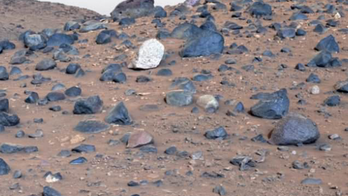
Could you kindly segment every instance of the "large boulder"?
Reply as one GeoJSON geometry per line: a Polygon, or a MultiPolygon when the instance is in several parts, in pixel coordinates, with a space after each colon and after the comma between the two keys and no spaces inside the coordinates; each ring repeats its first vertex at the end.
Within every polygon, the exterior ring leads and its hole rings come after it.
{"type": "Polygon", "coordinates": [[[116,6],[116,8],[111,12],[111,16],[114,21],[127,17],[136,18],[147,16],[152,14],[153,13],[154,5],[154,0],[125,0],[116,6]]]}
{"type": "Polygon", "coordinates": [[[194,38],[186,42],[184,47],[180,52],[180,56],[183,57],[191,57],[208,56],[214,54],[220,54],[223,52],[224,46],[224,39],[222,35],[220,33],[211,31],[207,30],[209,31],[203,31],[194,38]]]}
{"type": "Polygon", "coordinates": [[[130,64],[129,68],[140,69],[149,69],[156,68],[160,63],[162,59],[164,54],[165,48],[162,43],[155,39],[149,39],[142,44],[138,52],[137,58],[133,60],[134,61],[130,64]]]}
{"type": "Polygon", "coordinates": [[[257,104],[252,107],[251,108],[250,113],[254,116],[261,118],[268,119],[279,119],[286,115],[288,113],[289,109],[290,102],[287,93],[286,89],[282,89],[279,91],[277,91],[273,93],[260,93],[256,95],[252,96],[252,99],[256,99],[260,100],[257,104]]]}
{"type": "Polygon", "coordinates": [[[271,134],[270,140],[273,144],[280,145],[292,145],[307,144],[314,143],[321,136],[316,125],[313,121],[301,115],[297,114],[290,114],[278,122],[271,134]]]}

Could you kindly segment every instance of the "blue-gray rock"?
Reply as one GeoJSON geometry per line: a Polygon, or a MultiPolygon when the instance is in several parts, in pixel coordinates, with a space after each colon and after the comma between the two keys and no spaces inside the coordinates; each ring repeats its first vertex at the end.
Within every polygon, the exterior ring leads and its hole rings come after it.
{"type": "Polygon", "coordinates": [[[4,126],[15,126],[19,124],[20,122],[20,118],[15,114],[9,114],[4,112],[0,112],[0,124],[4,126]]]}
{"type": "Polygon", "coordinates": [[[99,113],[102,109],[103,105],[103,101],[101,100],[99,96],[92,96],[85,99],[83,99],[79,100],[75,103],[73,113],[76,114],[80,115],[81,114],[94,114],[99,113]]]}
{"type": "Polygon", "coordinates": [[[330,35],[324,38],[316,45],[315,49],[319,51],[324,51],[331,52],[331,53],[335,52],[339,53],[340,49],[340,48],[337,42],[336,41],[335,37],[332,35],[330,35]]]}
{"type": "Polygon", "coordinates": [[[327,27],[326,29],[322,24],[317,24],[314,29],[313,31],[317,33],[322,34],[326,32],[327,31],[327,27]]]}
{"type": "Polygon", "coordinates": [[[334,95],[329,97],[324,101],[324,105],[326,105],[330,107],[338,106],[340,104],[341,100],[340,96],[338,95],[334,95]]]}
{"type": "Polygon", "coordinates": [[[338,92],[344,93],[348,93],[348,80],[344,81],[340,81],[336,83],[335,88],[338,92]]]}
{"type": "Polygon", "coordinates": [[[78,22],[74,21],[69,21],[65,23],[64,27],[64,31],[71,31],[75,30],[80,29],[81,26],[78,22]]]}
{"type": "Polygon", "coordinates": [[[203,31],[202,29],[193,24],[186,22],[184,23],[179,25],[175,28],[174,29],[171,34],[171,37],[179,39],[183,39],[188,40],[192,39],[203,31]]]}
{"type": "Polygon", "coordinates": [[[154,13],[154,17],[157,18],[162,18],[167,17],[167,13],[164,8],[160,6],[156,6],[153,11],[154,13]]]}
{"type": "Polygon", "coordinates": [[[39,34],[28,34],[24,36],[24,43],[25,47],[29,48],[29,49],[34,51],[42,49],[46,47],[46,43],[47,41],[45,37],[43,35],[39,34]]]}
{"type": "Polygon", "coordinates": [[[191,57],[208,56],[214,54],[221,54],[224,48],[224,39],[222,35],[216,32],[210,31],[203,31],[194,38],[190,40],[187,40],[184,47],[180,52],[180,56],[183,57],[191,57]]]}
{"type": "Polygon", "coordinates": [[[79,69],[82,67],[78,64],[74,63],[70,63],[66,69],[66,74],[70,74],[72,75],[76,73],[78,69],[79,69]]]}
{"type": "Polygon", "coordinates": [[[56,60],[60,61],[61,62],[70,62],[71,60],[71,58],[67,55],[66,54],[62,49],[59,49],[53,52],[53,59],[56,60]]]}
{"type": "Polygon", "coordinates": [[[63,50],[64,53],[71,55],[79,55],[79,52],[77,48],[69,44],[64,43],[60,45],[59,48],[59,49],[63,50]]]}
{"type": "Polygon", "coordinates": [[[216,186],[213,190],[213,193],[215,193],[221,196],[222,196],[226,195],[226,191],[224,187],[220,185],[216,186]]]}
{"type": "Polygon", "coordinates": [[[161,69],[155,74],[158,76],[169,76],[173,75],[172,71],[169,69],[163,68],[165,69],[161,69]]]}
{"type": "MultiPolygon", "coordinates": [[[[29,95],[25,100],[26,103],[30,104],[34,104],[40,101],[39,99],[39,95],[35,92],[30,92],[29,95]]],[[[40,103],[39,104],[40,106],[40,103]]]]}
{"type": "Polygon", "coordinates": [[[104,23],[95,21],[91,21],[86,23],[85,23],[83,27],[80,30],[81,33],[86,33],[91,31],[95,31],[101,29],[107,29],[107,25],[104,23]]]}
{"type": "Polygon", "coordinates": [[[36,65],[35,70],[40,71],[45,71],[53,69],[57,66],[56,62],[51,59],[45,59],[41,61],[36,65]]]}
{"type": "Polygon", "coordinates": [[[113,81],[113,80],[116,76],[117,74],[122,72],[121,66],[118,64],[110,64],[105,68],[104,68],[102,72],[102,76],[100,77],[100,81],[113,81]]]}
{"type": "Polygon", "coordinates": [[[0,124],[0,133],[6,132],[5,131],[5,126],[4,126],[0,124]]]}
{"type": "Polygon", "coordinates": [[[9,174],[9,173],[11,170],[9,165],[1,158],[0,159],[0,176],[9,174]]]}
{"type": "Polygon", "coordinates": [[[55,34],[54,34],[48,39],[47,44],[48,47],[53,47],[58,46],[58,47],[63,44],[69,44],[69,45],[73,44],[75,40],[74,40],[72,36],[65,34],[61,33],[57,33],[55,34]]]}
{"type": "Polygon", "coordinates": [[[122,84],[126,83],[127,79],[127,77],[125,73],[121,72],[119,73],[118,73],[114,75],[112,80],[113,82],[122,84]]]}
{"type": "Polygon", "coordinates": [[[212,21],[206,21],[206,22],[202,24],[199,28],[203,30],[217,31],[217,28],[214,22],[212,21]]]}
{"type": "Polygon", "coordinates": [[[110,124],[125,125],[129,125],[133,123],[132,119],[129,114],[128,111],[128,110],[123,102],[121,102],[116,105],[116,106],[112,108],[105,118],[105,122],[109,123],[110,124]]]}
{"type": "Polygon", "coordinates": [[[127,17],[126,18],[122,18],[119,22],[119,25],[122,26],[129,26],[136,23],[136,22],[135,18],[127,17]]]}
{"type": "Polygon", "coordinates": [[[9,100],[6,98],[0,98],[0,112],[7,112],[8,114],[9,110],[9,100]]]}
{"type": "Polygon", "coordinates": [[[51,92],[46,95],[46,99],[51,102],[60,101],[65,99],[66,98],[64,94],[65,93],[57,92],[51,92]]]}
{"type": "Polygon", "coordinates": [[[73,87],[72,87],[68,89],[65,91],[65,95],[67,95],[69,97],[76,97],[80,96],[82,92],[81,88],[75,86],[73,87]]]}
{"type": "Polygon", "coordinates": [[[307,65],[309,67],[321,67],[325,68],[330,67],[340,66],[340,64],[337,64],[335,63],[336,59],[331,56],[333,55],[329,52],[325,50],[323,51],[322,51],[318,54],[312,59],[310,61],[307,65]]]}
{"type": "Polygon", "coordinates": [[[112,40],[112,38],[117,38],[117,34],[115,30],[104,30],[102,31],[98,34],[98,35],[96,39],[96,43],[99,44],[106,44],[111,42],[112,40]]]}
{"type": "Polygon", "coordinates": [[[110,126],[102,122],[95,120],[85,120],[87,121],[82,121],[77,124],[77,126],[75,126],[74,130],[79,132],[86,133],[99,133],[107,130],[111,127],[110,126]]]}
{"type": "Polygon", "coordinates": [[[48,186],[45,186],[43,190],[43,194],[41,195],[46,196],[62,196],[61,193],[60,193],[56,190],[48,186]]]}
{"type": "Polygon", "coordinates": [[[286,89],[282,89],[273,93],[266,93],[265,92],[264,97],[259,97],[255,99],[260,99],[260,101],[250,109],[250,113],[254,116],[267,119],[279,119],[286,115],[288,113],[289,109],[290,102],[287,93],[286,89]]]}
{"type": "Polygon", "coordinates": [[[174,146],[172,146],[168,148],[163,152],[168,155],[173,155],[177,153],[177,148],[174,146]]]}
{"type": "Polygon", "coordinates": [[[247,11],[254,17],[258,17],[257,18],[265,16],[271,16],[272,14],[272,9],[271,5],[265,3],[261,1],[260,2],[256,2],[251,5],[248,9],[247,11]]]}
{"type": "Polygon", "coordinates": [[[319,131],[315,123],[311,120],[301,115],[297,114],[290,114],[284,118],[277,123],[275,127],[271,133],[270,139],[273,144],[278,145],[289,145],[310,144],[315,142],[319,139],[320,135],[319,131]]]}
{"type": "Polygon", "coordinates": [[[277,31],[277,36],[281,38],[281,39],[290,38],[294,38],[296,35],[296,29],[292,28],[282,28],[277,31]]]}
{"type": "Polygon", "coordinates": [[[74,165],[80,165],[85,163],[89,161],[87,159],[83,157],[78,157],[80,158],[77,158],[69,162],[69,164],[74,165]]]}
{"type": "Polygon", "coordinates": [[[2,66],[0,66],[0,81],[5,81],[9,79],[9,75],[7,71],[6,67],[2,66]]]}
{"type": "Polygon", "coordinates": [[[154,8],[154,0],[124,0],[124,1],[118,4],[115,8],[110,14],[112,19],[115,21],[119,20],[125,17],[130,17],[137,18],[147,16],[153,14],[154,8]]]}
{"type": "Polygon", "coordinates": [[[72,149],[71,151],[77,153],[88,153],[95,152],[96,150],[95,146],[93,145],[82,144],[72,149]]]}
{"type": "Polygon", "coordinates": [[[0,41],[0,46],[2,49],[3,50],[12,50],[16,48],[15,44],[11,42],[8,40],[2,40],[4,41],[0,41]]]}
{"type": "Polygon", "coordinates": [[[38,152],[38,147],[34,146],[23,146],[8,144],[5,143],[0,146],[0,152],[4,154],[10,154],[21,153],[25,153],[29,154],[31,153],[38,152]]]}
{"type": "Polygon", "coordinates": [[[203,135],[208,139],[222,139],[222,140],[227,138],[228,136],[227,132],[226,131],[223,127],[219,127],[215,129],[210,131],[208,131],[203,135]]]}
{"type": "Polygon", "coordinates": [[[294,13],[290,18],[290,20],[294,20],[292,21],[299,20],[307,20],[308,19],[307,15],[306,15],[302,13],[294,13]]]}
{"type": "Polygon", "coordinates": [[[27,50],[23,49],[24,50],[20,50],[15,53],[11,58],[10,64],[11,63],[13,65],[18,64],[22,64],[26,62],[27,60],[28,62],[27,55],[27,50]]]}
{"type": "Polygon", "coordinates": [[[168,105],[176,106],[178,107],[182,107],[187,106],[193,103],[193,95],[191,92],[182,90],[175,90],[177,91],[173,91],[166,93],[166,97],[165,100],[168,105]]]}
{"type": "Polygon", "coordinates": [[[241,171],[245,171],[251,169],[251,168],[256,167],[256,163],[251,159],[253,158],[248,156],[244,156],[240,155],[242,156],[237,156],[230,160],[230,162],[232,165],[239,166],[239,170],[241,171]]]}
{"type": "Polygon", "coordinates": [[[322,180],[321,179],[311,178],[307,178],[303,180],[302,179],[301,184],[306,185],[320,185],[322,184],[322,180]]]}
{"type": "Polygon", "coordinates": [[[308,33],[303,29],[300,28],[296,30],[296,36],[304,36],[308,33]]]}
{"type": "Polygon", "coordinates": [[[318,75],[317,75],[313,73],[311,73],[306,80],[306,82],[315,83],[320,83],[321,81],[318,75]]]}
{"type": "Polygon", "coordinates": [[[174,89],[183,90],[189,92],[193,94],[196,93],[196,88],[194,84],[189,78],[183,77],[177,77],[179,78],[175,78],[172,83],[170,87],[170,89],[174,89]]]}

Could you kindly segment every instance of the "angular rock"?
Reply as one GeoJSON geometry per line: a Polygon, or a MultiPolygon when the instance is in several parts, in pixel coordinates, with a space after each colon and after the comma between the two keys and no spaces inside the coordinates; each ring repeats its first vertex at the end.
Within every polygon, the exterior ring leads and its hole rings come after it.
{"type": "Polygon", "coordinates": [[[95,146],[93,145],[82,144],[72,149],[71,151],[77,153],[86,153],[95,152],[96,150],[95,146]]]}
{"type": "Polygon", "coordinates": [[[194,38],[186,42],[184,47],[180,52],[180,56],[183,57],[191,57],[208,56],[214,54],[221,54],[224,48],[224,39],[222,35],[216,32],[210,31],[203,31],[194,38]]]}
{"type": "Polygon", "coordinates": [[[330,35],[324,38],[316,45],[315,50],[320,51],[326,51],[332,53],[339,53],[340,49],[340,48],[337,42],[336,41],[335,37],[332,35],[330,35]]]}
{"type": "Polygon", "coordinates": [[[134,61],[130,64],[129,68],[140,69],[149,69],[156,68],[160,63],[163,57],[165,49],[162,43],[155,39],[149,39],[142,44],[138,52],[137,58],[133,60],[134,61]]]}
{"type": "Polygon", "coordinates": [[[151,14],[152,14],[154,7],[154,0],[125,0],[117,5],[116,7],[110,14],[113,20],[115,21],[125,17],[130,17],[137,18],[147,16],[151,14]]]}
{"type": "Polygon", "coordinates": [[[45,59],[41,61],[36,65],[35,70],[40,71],[45,71],[53,69],[57,66],[56,62],[51,59],[45,59]]]}
{"type": "Polygon", "coordinates": [[[18,116],[14,114],[11,114],[13,115],[4,112],[0,112],[0,124],[4,126],[15,126],[19,124],[20,122],[20,120],[18,116]]]}
{"type": "Polygon", "coordinates": [[[204,134],[207,139],[222,139],[222,140],[227,138],[228,136],[227,132],[226,131],[223,127],[219,127],[215,129],[214,130],[208,131],[204,134]]]}
{"type": "Polygon", "coordinates": [[[145,145],[152,144],[154,141],[154,139],[152,135],[144,131],[142,131],[140,132],[132,133],[129,138],[127,144],[127,148],[133,148],[140,147],[145,145]]]}
{"type": "Polygon", "coordinates": [[[125,125],[129,125],[133,123],[132,119],[128,113],[128,111],[126,107],[123,102],[121,102],[116,105],[116,106],[112,108],[105,118],[105,122],[109,123],[110,124],[125,125]]]}
{"type": "Polygon", "coordinates": [[[76,131],[84,133],[99,133],[107,130],[111,127],[110,126],[102,122],[95,120],[87,120],[85,121],[80,121],[74,129],[76,131]]]}
{"type": "Polygon", "coordinates": [[[183,90],[189,92],[193,94],[196,93],[196,89],[194,84],[189,78],[183,77],[177,77],[179,78],[175,78],[172,83],[170,87],[170,89],[176,89],[183,90]]]}
{"type": "Polygon", "coordinates": [[[2,66],[0,66],[0,80],[3,81],[8,80],[9,79],[9,75],[7,71],[6,67],[2,66]]]}
{"type": "Polygon", "coordinates": [[[166,93],[166,97],[165,100],[168,105],[176,106],[178,107],[182,107],[187,106],[193,103],[193,97],[192,93],[187,91],[181,90],[175,90],[177,91],[173,91],[166,93]]]}
{"type": "Polygon", "coordinates": [[[203,95],[198,98],[197,102],[196,102],[198,106],[202,107],[206,112],[212,113],[216,112],[219,108],[219,103],[217,99],[212,95],[203,95]]]}
{"type": "Polygon", "coordinates": [[[273,144],[278,145],[289,145],[310,144],[315,142],[319,139],[320,135],[319,131],[315,123],[311,120],[301,115],[297,114],[290,114],[284,118],[277,123],[273,131],[272,131],[270,139],[273,144]]]}
{"type": "Polygon", "coordinates": [[[81,33],[86,33],[91,31],[95,31],[101,29],[107,29],[107,25],[104,23],[97,21],[99,22],[95,21],[90,21],[85,23],[84,24],[84,25],[80,30],[81,33]]]}
{"type": "Polygon", "coordinates": [[[1,158],[0,159],[0,176],[9,174],[9,173],[11,170],[8,164],[1,158]]]}
{"type": "Polygon", "coordinates": [[[71,31],[75,30],[80,29],[81,26],[78,22],[74,21],[69,21],[65,23],[64,27],[64,31],[71,31]]]}
{"type": "Polygon", "coordinates": [[[279,119],[286,115],[288,113],[289,109],[290,102],[288,97],[286,89],[282,89],[279,91],[277,91],[273,93],[267,93],[263,94],[266,96],[262,97],[258,97],[255,99],[260,99],[260,101],[250,109],[250,113],[254,116],[267,119],[279,119]]]}
{"type": "Polygon", "coordinates": [[[9,110],[9,100],[5,98],[0,98],[0,112],[7,112],[8,114],[9,110]]]}
{"type": "Polygon", "coordinates": [[[250,169],[254,167],[256,167],[256,165],[254,161],[253,162],[252,157],[246,156],[237,156],[235,157],[229,162],[233,165],[239,166],[239,170],[241,171],[245,171],[250,169]]]}
{"type": "Polygon", "coordinates": [[[26,63],[24,62],[28,61],[27,56],[27,50],[21,50],[17,51],[11,58],[11,61],[9,62],[13,65],[20,64],[26,63]]]}
{"type": "Polygon", "coordinates": [[[105,30],[101,31],[98,35],[96,39],[96,43],[99,44],[106,44],[111,42],[112,38],[117,38],[117,34],[115,30],[105,30]]]}
{"type": "Polygon", "coordinates": [[[46,196],[62,196],[61,193],[54,189],[48,186],[45,186],[43,190],[43,194],[41,195],[46,196]]]}
{"type": "Polygon", "coordinates": [[[74,165],[80,165],[85,163],[88,162],[86,158],[82,157],[78,157],[80,158],[77,158],[69,162],[69,164],[74,165]]]}
{"type": "Polygon", "coordinates": [[[337,82],[334,88],[339,92],[346,93],[348,93],[348,80],[344,81],[341,81],[337,82]]]}
{"type": "Polygon", "coordinates": [[[12,50],[16,48],[15,44],[11,42],[8,40],[3,40],[5,41],[0,41],[0,46],[2,49],[3,50],[12,50]]]}
{"type": "Polygon", "coordinates": [[[99,96],[91,96],[86,99],[82,99],[78,101],[75,103],[73,113],[76,114],[94,114],[99,113],[102,109],[103,105],[103,101],[101,100],[99,96]]]}
{"type": "Polygon", "coordinates": [[[315,56],[307,65],[307,66],[312,67],[324,67],[324,68],[332,66],[331,65],[331,63],[333,58],[331,53],[325,50],[315,56]]]}
{"type": "Polygon", "coordinates": [[[339,95],[336,95],[328,97],[324,102],[324,105],[326,105],[330,107],[338,106],[340,104],[341,100],[340,96],[339,95]]]}

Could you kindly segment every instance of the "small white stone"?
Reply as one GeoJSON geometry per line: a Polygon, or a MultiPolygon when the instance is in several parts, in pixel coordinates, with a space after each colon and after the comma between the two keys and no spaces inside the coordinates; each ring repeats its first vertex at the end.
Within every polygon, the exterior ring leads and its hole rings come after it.
{"type": "Polygon", "coordinates": [[[200,97],[199,97],[197,101],[197,105],[205,109],[205,111],[209,111],[213,112],[217,111],[219,107],[219,103],[216,98],[212,95],[204,95],[200,97]]]}
{"type": "Polygon", "coordinates": [[[132,62],[129,66],[129,68],[140,69],[152,69],[157,67],[160,63],[163,57],[165,49],[164,45],[162,43],[155,39],[149,39],[142,44],[138,52],[137,56],[132,62]]]}
{"type": "Polygon", "coordinates": [[[316,86],[311,87],[309,90],[310,93],[314,95],[320,94],[320,90],[319,86],[315,85],[316,86]]]}

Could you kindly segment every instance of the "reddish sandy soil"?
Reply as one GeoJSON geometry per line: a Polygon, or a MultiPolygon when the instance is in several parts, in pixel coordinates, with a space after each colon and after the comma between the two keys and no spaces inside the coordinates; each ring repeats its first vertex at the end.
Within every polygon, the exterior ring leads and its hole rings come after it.
{"type": "MultiPolygon", "coordinates": [[[[336,29],[348,27],[348,22],[345,18],[339,19],[340,25],[320,35],[313,32],[313,26],[307,26],[308,22],[317,18],[320,14],[311,14],[308,21],[298,22],[308,34],[304,37],[283,40],[275,39],[275,32],[269,28],[266,34],[256,34],[250,38],[243,36],[225,36],[225,46],[235,43],[244,45],[249,49],[249,53],[241,55],[231,55],[223,54],[217,61],[208,57],[181,59],[178,54],[184,42],[182,40],[170,39],[161,40],[167,50],[175,53],[156,69],[144,71],[135,71],[123,67],[128,79],[126,84],[105,83],[99,81],[101,70],[110,63],[122,63],[113,60],[117,55],[126,54],[130,57],[124,61],[130,63],[132,50],[127,49],[115,50],[122,41],[115,39],[111,45],[97,45],[94,41],[98,32],[81,34],[80,39],[89,39],[87,44],[73,44],[81,52],[73,62],[80,63],[87,74],[81,78],[76,78],[61,71],[70,63],[58,63],[58,69],[42,72],[43,76],[52,78],[52,81],[36,87],[30,84],[31,78],[23,81],[8,81],[0,82],[0,88],[5,90],[10,101],[10,112],[18,114],[22,121],[18,127],[6,128],[6,132],[1,134],[0,143],[10,143],[24,145],[36,145],[39,149],[38,153],[28,154],[0,155],[11,167],[12,171],[9,175],[0,177],[1,196],[40,194],[44,186],[51,186],[64,195],[116,196],[138,194],[142,196],[172,195],[179,196],[198,196],[215,195],[212,191],[215,186],[223,184],[228,195],[289,196],[348,195],[348,133],[343,131],[348,125],[348,95],[340,94],[342,102],[339,107],[325,108],[332,116],[328,118],[318,112],[323,102],[334,90],[335,82],[347,79],[347,63],[338,68],[308,68],[304,73],[293,69],[297,63],[307,63],[317,52],[313,49],[320,40],[330,34],[334,35],[341,47],[347,46],[347,36],[336,29]],[[290,100],[290,111],[303,114],[317,123],[322,137],[315,144],[298,147],[291,146],[289,151],[280,151],[273,145],[254,142],[249,139],[262,133],[266,138],[277,121],[256,118],[246,113],[232,117],[226,116],[226,111],[233,109],[222,103],[229,99],[242,101],[247,110],[257,102],[249,97],[258,92],[271,92],[287,87],[290,100]],[[197,93],[194,98],[205,94],[222,95],[219,112],[209,115],[202,110],[197,114],[190,113],[194,105],[182,108],[169,106],[164,101],[164,96],[175,77],[194,77],[194,69],[200,71],[204,69],[211,71],[215,78],[205,82],[195,82],[197,93]],[[102,114],[80,116],[72,114],[75,99],[70,99],[41,106],[24,104],[25,90],[38,92],[40,97],[44,97],[56,83],[62,83],[67,87],[78,85],[82,90],[82,98],[98,94],[105,103],[102,114]],[[94,119],[103,120],[108,110],[120,101],[124,101],[135,123],[131,126],[114,126],[106,132],[90,135],[79,133],[73,130],[79,121],[86,119],[94,119]],[[106,143],[111,139],[120,139],[125,133],[144,130],[154,135],[158,154],[141,154],[138,149],[126,149],[125,145],[110,146],[106,143]],[[255,153],[261,150],[268,150],[265,161],[248,171],[239,171],[238,167],[232,165],[228,162],[237,155],[248,155],[257,160],[261,158],[255,153]],[[56,155],[63,149],[69,150],[80,144],[70,142],[78,134],[86,139],[82,143],[96,145],[97,153],[75,154],[65,159],[56,155]],[[310,73],[316,73],[321,79],[319,95],[310,95],[307,90],[314,84],[307,83],[303,89],[290,90],[293,85],[304,82],[310,73]],[[232,138],[222,141],[213,141],[205,139],[204,132],[223,125],[232,138]],[[202,160],[165,155],[164,150],[171,146],[176,146],[179,151],[187,150],[190,154],[200,151],[204,152],[202,160]],[[29,134],[38,129],[43,129],[44,137],[38,139],[24,138],[18,139],[13,137],[19,129],[29,134]],[[64,180],[54,183],[47,183],[42,176],[48,171],[60,172],[64,180]],[[231,57],[238,63],[232,66],[240,71],[217,72],[218,67],[231,57]],[[264,59],[261,64],[255,63],[255,71],[247,72],[240,68],[251,63],[255,56],[260,56],[264,59]],[[308,177],[319,178],[324,182],[320,185],[301,185],[301,181],[308,177]],[[308,162],[310,167],[302,170],[292,169],[292,161],[308,162]],[[167,77],[156,76],[156,72],[162,68],[170,68],[173,72],[173,76],[167,77]],[[75,166],[68,162],[82,155],[88,159],[88,163],[75,166]],[[205,172],[213,172],[224,174],[224,178],[206,178],[201,176],[205,172]],[[147,180],[150,184],[137,187],[128,187],[127,182],[147,180]],[[135,78],[140,75],[146,75],[154,79],[147,83],[136,83],[135,78]],[[333,149],[328,152],[318,151],[317,144],[329,143],[333,149]],[[60,105],[68,114],[49,111],[49,106],[60,105]],[[276,54],[276,58],[262,57],[262,52],[268,49],[276,54]],[[307,105],[297,105],[299,92],[308,101],[307,105]],[[14,170],[21,170],[24,176],[20,179],[13,179],[12,175],[14,170]],[[338,133],[343,140],[336,141],[328,139],[328,135],[338,133]],[[227,87],[220,84],[224,77],[236,87],[227,87]],[[138,94],[134,96],[127,96],[123,93],[128,89],[134,89],[138,94]],[[286,46],[292,50],[291,56],[279,51],[286,46]],[[159,106],[154,110],[144,110],[143,107],[150,104],[159,106]],[[155,187],[152,182],[163,179],[163,186],[155,187]],[[9,187],[16,183],[20,184],[20,190],[10,190],[9,187]],[[43,118],[44,122],[40,125],[33,122],[33,118],[43,118]],[[279,71],[279,64],[285,64],[289,67],[279,71]],[[167,170],[173,170],[173,175],[164,175],[167,170]],[[177,61],[175,65],[167,65],[173,60],[177,61]],[[190,176],[185,175],[190,170],[194,174],[190,176]],[[24,83],[28,84],[26,88],[19,87],[24,83]],[[89,53],[91,58],[81,58],[89,53]],[[263,90],[254,91],[253,86],[263,90]],[[249,138],[241,141],[242,136],[249,138]]],[[[155,37],[158,31],[151,22],[153,17],[138,18],[136,24],[128,28],[121,28],[117,23],[109,23],[109,28],[132,35],[136,34],[137,38],[129,40],[138,47],[144,40],[155,37]]],[[[40,24],[27,21],[20,23],[22,18],[15,14],[15,25],[20,24],[26,29],[53,27],[48,24],[56,15],[63,26],[70,16],[50,14],[49,9],[43,13],[51,16],[47,19],[42,16],[40,24]]],[[[271,2],[274,12],[273,21],[262,21],[264,27],[276,21],[280,22],[287,21],[292,12],[287,11],[293,2],[277,3],[271,2]]],[[[247,21],[232,19],[229,11],[212,12],[219,30],[226,21],[232,21],[245,27],[247,21]]],[[[52,55],[35,52],[38,57],[30,57],[30,63],[19,66],[25,75],[32,75],[36,73],[35,66],[39,61],[52,55]]],[[[18,49],[1,53],[0,64],[10,69],[10,59],[18,49]]],[[[172,31],[181,20],[165,18],[161,20],[166,24],[166,28],[172,31]]],[[[347,58],[348,52],[343,50],[336,57],[347,58]]],[[[11,12],[1,8],[2,15],[12,17],[11,12]]],[[[310,0],[305,5],[316,5],[317,1],[310,0]]],[[[17,48],[23,48],[22,43],[15,41],[17,48]]],[[[25,18],[31,18],[30,12],[24,12],[25,18]]],[[[203,23],[205,19],[197,19],[197,24],[203,23]]],[[[243,13],[244,17],[252,19],[247,13],[243,13]]],[[[333,17],[328,14],[323,14],[328,19],[333,17]]],[[[223,1],[227,6],[229,1],[223,1]]],[[[8,20],[1,20],[2,24],[8,20]]]]}

